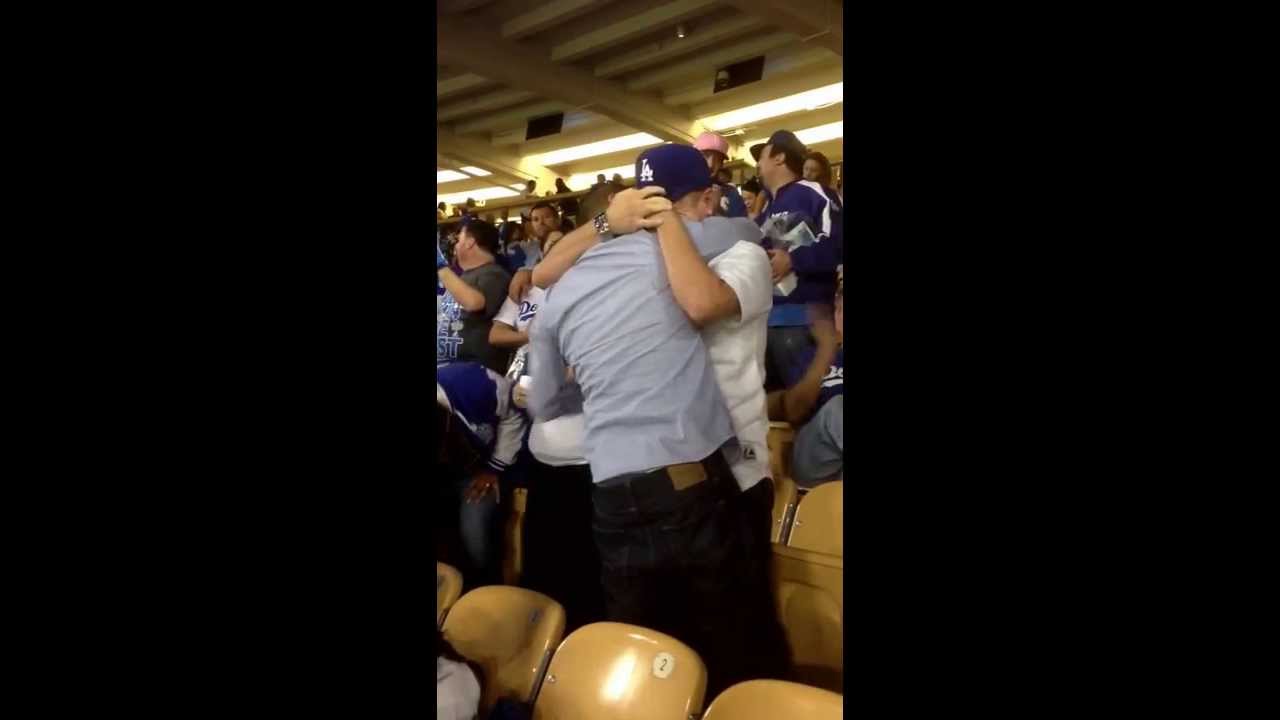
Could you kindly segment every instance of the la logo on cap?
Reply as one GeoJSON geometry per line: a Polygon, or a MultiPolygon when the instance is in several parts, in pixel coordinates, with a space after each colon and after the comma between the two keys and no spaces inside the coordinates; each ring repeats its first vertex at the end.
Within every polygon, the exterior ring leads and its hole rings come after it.
{"type": "Polygon", "coordinates": [[[647,157],[642,160],[642,167],[640,177],[640,182],[651,182],[654,176],[647,157]]]}

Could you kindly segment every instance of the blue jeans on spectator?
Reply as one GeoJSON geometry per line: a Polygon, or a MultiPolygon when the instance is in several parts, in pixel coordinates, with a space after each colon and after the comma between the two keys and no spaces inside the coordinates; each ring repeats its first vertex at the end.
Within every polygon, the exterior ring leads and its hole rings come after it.
{"type": "Polygon", "coordinates": [[[843,395],[838,395],[829,399],[808,422],[796,431],[793,455],[793,472],[796,483],[802,487],[809,488],[842,475],[843,463],[843,395]]]}
{"type": "Polygon", "coordinates": [[[451,472],[439,481],[438,505],[445,514],[438,521],[442,526],[438,531],[443,531],[443,543],[446,548],[446,556],[443,561],[455,565],[463,575],[465,588],[501,583],[501,554],[500,527],[502,507],[492,494],[475,503],[467,502],[464,494],[471,481],[471,474],[451,472]]]}

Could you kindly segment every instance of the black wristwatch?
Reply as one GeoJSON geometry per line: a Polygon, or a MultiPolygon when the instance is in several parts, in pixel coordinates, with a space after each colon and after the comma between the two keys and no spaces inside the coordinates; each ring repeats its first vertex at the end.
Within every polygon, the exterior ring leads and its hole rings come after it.
{"type": "Polygon", "coordinates": [[[614,237],[607,219],[607,212],[600,212],[593,220],[594,227],[599,237],[599,242],[606,242],[614,237]]]}

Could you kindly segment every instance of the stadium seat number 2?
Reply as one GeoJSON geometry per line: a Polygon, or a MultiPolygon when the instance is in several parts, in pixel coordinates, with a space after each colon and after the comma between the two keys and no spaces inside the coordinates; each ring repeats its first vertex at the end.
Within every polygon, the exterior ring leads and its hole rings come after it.
{"type": "Polygon", "coordinates": [[[671,674],[674,669],[675,661],[671,654],[664,652],[660,652],[654,657],[652,669],[654,676],[661,679],[665,679],[671,674]]]}

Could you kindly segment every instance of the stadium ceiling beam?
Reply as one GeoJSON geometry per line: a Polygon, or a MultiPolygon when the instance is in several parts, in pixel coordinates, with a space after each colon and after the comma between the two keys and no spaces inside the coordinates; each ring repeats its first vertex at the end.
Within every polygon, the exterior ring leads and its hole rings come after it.
{"type": "Polygon", "coordinates": [[[687,55],[699,49],[764,26],[763,20],[750,16],[741,15],[707,26],[697,26],[683,38],[673,37],[646,45],[635,50],[609,58],[594,67],[596,77],[609,78],[667,61],[674,57],[687,55]]]}
{"type": "Polygon", "coordinates": [[[613,22],[598,28],[577,34],[570,40],[556,45],[551,51],[551,60],[557,63],[571,62],[590,54],[610,49],[630,39],[654,32],[665,26],[673,26],[679,22],[703,13],[717,5],[720,0],[676,0],[644,9],[642,3],[634,6],[643,10],[614,18],[613,22]]]}
{"type": "Polygon", "coordinates": [[[485,178],[500,186],[506,187],[515,183],[524,183],[531,179],[536,179],[540,187],[550,187],[554,182],[556,175],[548,169],[527,160],[504,154],[488,143],[456,135],[448,130],[437,125],[437,147],[444,149],[447,156],[466,165],[478,167],[492,173],[485,178]]]}
{"type": "Polygon", "coordinates": [[[535,34],[559,25],[608,3],[613,0],[554,0],[543,3],[532,10],[516,16],[502,23],[500,32],[504,38],[514,40],[535,34]]]}
{"type": "Polygon", "coordinates": [[[799,36],[802,42],[827,48],[843,58],[843,12],[842,3],[835,0],[724,0],[730,5],[742,12],[758,18],[785,31],[799,36]]]}
{"type": "Polygon", "coordinates": [[[437,96],[438,100],[442,98],[476,88],[491,84],[491,81],[481,76],[470,73],[465,73],[460,75],[443,80],[437,80],[437,96]]]}
{"type": "Polygon", "coordinates": [[[663,104],[657,96],[629,92],[619,84],[596,77],[589,71],[569,65],[559,65],[551,61],[540,48],[495,38],[469,23],[459,21],[437,23],[437,54],[440,61],[460,67],[515,89],[530,91],[541,97],[565,103],[572,107],[588,109],[640,131],[652,134],[666,141],[691,143],[701,129],[700,125],[663,104]]]}

